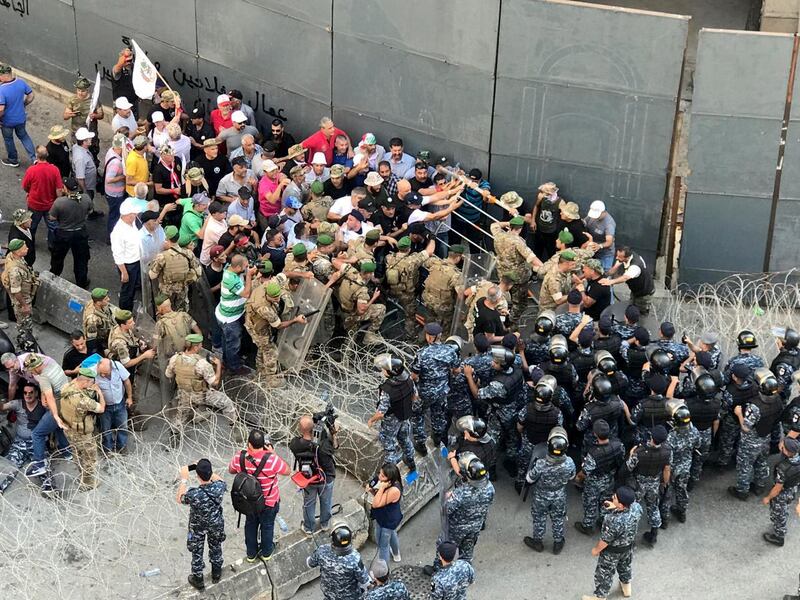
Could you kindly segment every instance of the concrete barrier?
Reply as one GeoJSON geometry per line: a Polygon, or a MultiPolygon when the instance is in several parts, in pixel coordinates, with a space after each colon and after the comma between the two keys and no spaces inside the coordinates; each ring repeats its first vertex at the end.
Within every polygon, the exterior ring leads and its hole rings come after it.
{"type": "Polygon", "coordinates": [[[39,274],[40,286],[34,302],[34,318],[38,323],[47,324],[67,334],[77,329],[82,330],[82,308],[91,302],[91,296],[90,292],[64,279],[46,271],[39,274]]]}

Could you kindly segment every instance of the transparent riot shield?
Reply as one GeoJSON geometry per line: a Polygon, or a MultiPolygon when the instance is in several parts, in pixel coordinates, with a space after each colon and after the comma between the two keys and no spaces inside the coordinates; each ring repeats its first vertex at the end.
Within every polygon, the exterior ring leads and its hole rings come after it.
{"type": "MultiPolygon", "coordinates": [[[[166,362],[161,368],[157,358],[145,361],[138,366],[134,382],[138,412],[145,414],[156,414],[165,406],[163,397],[165,390],[159,395],[152,393],[151,383],[153,378],[165,379],[163,374],[166,367],[166,362]]],[[[155,347],[156,331],[156,323],[143,306],[138,306],[135,317],[137,339],[146,344],[149,348],[155,347]]]]}
{"type": "Polygon", "coordinates": [[[325,285],[315,279],[304,279],[293,295],[295,307],[291,318],[300,314],[307,316],[307,324],[295,324],[280,331],[277,342],[278,356],[280,364],[284,370],[299,372],[304,362],[309,349],[313,343],[324,312],[330,300],[331,292],[325,285]]]}
{"type": "Polygon", "coordinates": [[[215,315],[216,304],[208,282],[203,272],[198,280],[190,286],[189,295],[189,313],[197,323],[204,335],[206,339],[210,338],[213,330],[217,325],[215,315]]]}
{"type": "Polygon", "coordinates": [[[148,274],[151,260],[147,265],[141,263],[141,271],[142,305],[146,312],[151,318],[155,318],[155,306],[154,299],[158,292],[158,284],[157,280],[151,280],[148,274]]]}
{"type": "MultiPolygon", "coordinates": [[[[476,284],[483,280],[492,278],[495,270],[496,260],[494,254],[487,252],[482,253],[472,253],[464,255],[464,265],[462,269],[464,289],[476,284]]],[[[456,335],[465,340],[468,339],[468,334],[464,326],[464,322],[466,318],[467,299],[461,294],[457,300],[454,308],[453,323],[451,335],[456,335]]]]}

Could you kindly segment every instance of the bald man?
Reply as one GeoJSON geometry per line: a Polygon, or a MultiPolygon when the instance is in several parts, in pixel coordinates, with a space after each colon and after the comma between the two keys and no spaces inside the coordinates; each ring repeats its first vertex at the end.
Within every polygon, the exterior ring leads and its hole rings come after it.
{"type": "Polygon", "coordinates": [[[295,457],[295,468],[303,477],[297,479],[306,484],[303,490],[304,499],[303,506],[303,523],[301,528],[306,535],[313,535],[315,528],[315,514],[318,497],[320,508],[320,529],[324,531],[328,529],[330,523],[334,481],[336,472],[334,454],[338,444],[335,433],[338,429],[335,425],[321,422],[315,423],[312,415],[304,415],[298,420],[298,435],[290,442],[289,448],[295,457]]]}

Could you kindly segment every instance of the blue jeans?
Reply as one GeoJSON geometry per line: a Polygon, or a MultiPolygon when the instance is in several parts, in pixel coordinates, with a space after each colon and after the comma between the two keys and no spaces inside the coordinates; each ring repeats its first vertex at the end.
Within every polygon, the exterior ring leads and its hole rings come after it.
{"type": "Polygon", "coordinates": [[[100,415],[103,448],[107,450],[120,450],[126,446],[128,436],[127,425],[128,412],[124,401],[117,404],[106,405],[105,411],[100,415]]]}
{"type": "Polygon", "coordinates": [[[118,221],[120,216],[120,206],[124,199],[124,195],[120,196],[106,195],[106,199],[108,204],[109,210],[107,224],[107,234],[109,235],[118,221]]]}
{"type": "Polygon", "coordinates": [[[381,559],[388,564],[390,557],[390,547],[392,553],[399,556],[399,539],[396,530],[381,527],[376,520],[375,525],[375,540],[378,547],[378,553],[381,559]]]}
{"type": "Polygon", "coordinates": [[[62,429],[59,428],[51,412],[47,411],[32,432],[33,446],[33,457],[34,461],[41,461],[46,458],[47,442],[50,435],[55,432],[57,441],[58,448],[62,450],[68,447],[69,443],[62,429]]]}
{"type": "MultiPolygon", "coordinates": [[[[615,260],[615,252],[607,255],[601,256],[599,259],[602,266],[604,272],[604,276],[611,269],[614,264],[615,260]]],[[[610,298],[610,304],[614,304],[613,286],[610,286],[611,297],[610,298]]]]}
{"type": "Polygon", "coordinates": [[[317,499],[319,497],[320,509],[320,526],[326,525],[330,522],[331,514],[334,481],[332,480],[324,484],[313,485],[306,487],[303,491],[303,521],[304,527],[308,530],[313,531],[315,524],[315,514],[317,499]]]}
{"type": "Polygon", "coordinates": [[[247,515],[244,530],[247,556],[253,558],[260,552],[261,556],[265,557],[270,556],[274,548],[274,525],[276,517],[279,511],[279,502],[273,507],[266,507],[262,512],[257,515],[247,515]],[[259,530],[260,532],[260,545],[259,542],[259,530]]]}
{"type": "Polygon", "coordinates": [[[47,227],[47,238],[48,250],[52,251],[53,243],[53,236],[56,228],[55,221],[52,221],[47,218],[48,212],[46,211],[32,211],[32,223],[30,228],[32,237],[35,245],[36,233],[39,224],[42,219],[47,227]]]}
{"type": "Polygon", "coordinates": [[[24,123],[13,126],[1,126],[3,139],[5,144],[9,160],[15,163],[18,159],[18,155],[13,136],[15,134],[22,144],[28,155],[31,163],[35,161],[35,151],[33,143],[26,130],[24,123]]]}
{"type": "Polygon", "coordinates": [[[242,362],[239,354],[240,350],[242,333],[242,319],[241,317],[235,321],[228,323],[219,322],[223,340],[223,360],[225,368],[229,370],[236,370],[242,367],[242,362]]]}

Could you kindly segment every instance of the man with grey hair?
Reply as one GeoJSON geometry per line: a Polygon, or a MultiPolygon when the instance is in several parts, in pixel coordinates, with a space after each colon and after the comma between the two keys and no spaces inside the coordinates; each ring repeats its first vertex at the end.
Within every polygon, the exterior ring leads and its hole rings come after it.
{"type": "Polygon", "coordinates": [[[127,142],[125,135],[118,133],[113,136],[111,146],[104,157],[104,189],[109,208],[107,223],[107,235],[109,236],[119,218],[119,209],[125,197],[125,177],[123,159],[123,152],[127,142]]]}
{"type": "Polygon", "coordinates": [[[334,141],[338,135],[348,136],[343,130],[336,128],[331,118],[326,116],[321,119],[319,125],[319,130],[301,142],[300,145],[307,150],[307,161],[308,163],[317,152],[321,152],[325,157],[327,166],[333,163],[334,141]]]}
{"type": "Polygon", "coordinates": [[[230,160],[242,156],[245,159],[247,168],[252,170],[253,159],[261,155],[264,151],[261,145],[257,144],[253,133],[247,133],[241,136],[241,146],[230,153],[230,160]]]}
{"type": "Polygon", "coordinates": [[[76,141],[71,150],[71,161],[74,176],[78,183],[83,193],[87,194],[91,202],[91,210],[88,218],[91,220],[103,216],[103,213],[95,210],[93,201],[97,185],[97,165],[95,164],[94,157],[89,149],[96,134],[84,127],[80,127],[74,134],[76,141]]]}
{"type": "Polygon", "coordinates": [[[491,344],[500,344],[507,331],[503,318],[499,310],[499,306],[506,301],[503,292],[498,285],[493,285],[487,289],[485,297],[478,299],[472,308],[474,322],[473,335],[484,334],[491,344]]]}

